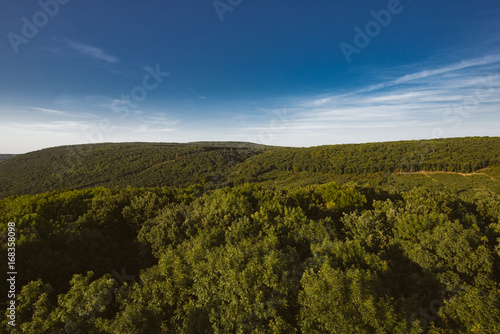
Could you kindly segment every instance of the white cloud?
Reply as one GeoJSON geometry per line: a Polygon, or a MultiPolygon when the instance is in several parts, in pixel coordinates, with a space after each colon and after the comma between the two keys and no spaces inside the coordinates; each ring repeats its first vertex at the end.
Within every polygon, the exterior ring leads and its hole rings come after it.
{"type": "Polygon", "coordinates": [[[9,129],[20,129],[31,130],[35,132],[60,132],[75,133],[75,131],[81,130],[89,126],[89,122],[65,121],[50,121],[46,122],[40,121],[32,121],[30,122],[6,122],[1,125],[0,124],[0,128],[9,129]]]}
{"type": "Polygon", "coordinates": [[[139,125],[139,126],[130,130],[134,133],[147,133],[170,132],[174,132],[178,130],[174,128],[166,128],[162,127],[152,128],[148,126],[144,125],[139,125]]]}
{"type": "Polygon", "coordinates": [[[32,109],[44,112],[44,113],[58,115],[68,115],[69,113],[67,112],[53,109],[41,108],[36,107],[32,107],[32,109]]]}
{"type": "Polygon", "coordinates": [[[327,144],[365,142],[474,135],[500,135],[500,57],[490,56],[438,67],[424,68],[409,73],[400,73],[379,83],[350,91],[318,96],[316,95],[255,103],[252,111],[258,110],[261,114],[249,113],[219,112],[220,117],[195,117],[183,116],[180,110],[165,113],[161,110],[133,110],[124,117],[123,113],[113,112],[113,99],[102,97],[79,98],[72,96],[63,96],[56,100],[55,109],[36,106],[16,109],[0,107],[3,121],[0,125],[0,153],[22,153],[28,145],[24,137],[31,138],[31,147],[45,147],[73,143],[82,143],[120,141],[144,141],[179,142],[217,140],[248,141],[272,145],[293,146],[311,146],[327,144]],[[273,109],[268,105],[280,105],[287,108],[273,109]],[[19,144],[17,152],[12,150],[17,141],[25,146],[19,144]]]}
{"type": "Polygon", "coordinates": [[[74,41],[67,39],[62,39],[63,44],[67,47],[75,51],[80,54],[97,60],[101,60],[110,63],[115,63],[119,61],[118,58],[107,53],[103,50],[97,47],[74,41]]]}
{"type": "Polygon", "coordinates": [[[425,68],[413,73],[401,75],[395,79],[389,80],[348,92],[305,98],[288,104],[294,111],[287,115],[287,123],[284,129],[273,128],[264,122],[256,122],[240,129],[243,133],[251,133],[254,138],[260,138],[261,143],[275,145],[290,145],[305,146],[351,142],[361,142],[460,136],[467,135],[482,135],[494,133],[500,136],[500,76],[496,74],[500,69],[500,56],[495,55],[481,58],[468,60],[436,68],[425,68]]]}
{"type": "Polygon", "coordinates": [[[418,72],[406,75],[390,81],[370,86],[367,88],[357,91],[357,93],[368,92],[402,84],[413,81],[439,75],[457,71],[469,68],[474,67],[493,64],[500,62],[500,56],[496,55],[473,59],[464,61],[450,65],[439,68],[429,70],[425,70],[418,72]]]}

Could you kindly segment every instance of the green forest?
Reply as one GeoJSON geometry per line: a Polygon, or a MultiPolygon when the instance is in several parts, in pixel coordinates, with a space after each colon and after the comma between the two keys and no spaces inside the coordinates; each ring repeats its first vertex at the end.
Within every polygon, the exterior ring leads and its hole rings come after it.
{"type": "MultiPolygon", "coordinates": [[[[69,189],[83,189],[100,186],[109,187],[177,187],[184,188],[194,184],[203,184],[207,189],[241,185],[245,183],[257,183],[266,186],[301,186],[330,182],[343,183],[353,181],[370,186],[385,186],[389,189],[394,184],[393,190],[404,188],[408,180],[402,173],[431,172],[468,173],[481,172],[496,177],[500,166],[500,137],[468,137],[448,139],[323,146],[307,148],[278,147],[236,142],[205,142],[184,144],[136,143],[100,144],[56,147],[16,156],[0,163],[0,198],[12,195],[35,194],[47,191],[69,189]]],[[[486,175],[482,181],[478,174],[469,176],[478,179],[468,185],[459,186],[460,190],[481,188],[500,193],[498,185],[482,182],[491,179],[486,175]]],[[[443,188],[449,185],[445,181],[443,188]]]]}
{"type": "Polygon", "coordinates": [[[16,155],[10,154],[0,154],[0,162],[1,162],[15,156],[16,155]]]}
{"type": "MultiPolygon", "coordinates": [[[[16,223],[16,326],[9,326],[8,309],[1,320],[0,333],[194,333],[500,333],[500,138],[476,137],[436,140],[294,148],[271,147],[245,143],[152,144],[138,143],[59,147],[16,156],[0,162],[0,220],[3,258],[7,258],[9,224],[16,223]]],[[[8,284],[2,279],[0,303],[4,311],[8,306],[8,284]]],[[[0,271],[8,273],[7,261],[0,261],[0,271]]]]}

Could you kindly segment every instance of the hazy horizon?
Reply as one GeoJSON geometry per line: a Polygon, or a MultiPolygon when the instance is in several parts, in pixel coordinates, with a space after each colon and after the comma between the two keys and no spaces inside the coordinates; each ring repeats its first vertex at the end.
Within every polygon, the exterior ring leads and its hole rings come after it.
{"type": "Polygon", "coordinates": [[[266,1],[219,1],[169,3],[154,1],[147,3],[111,0],[104,3],[95,1],[43,0],[30,3],[6,0],[0,13],[0,96],[0,154],[19,154],[55,146],[109,142],[159,142],[238,141],[280,146],[310,146],[440,138],[500,135],[500,3],[485,0],[428,2],[407,0],[370,1],[364,0],[346,3],[317,2],[310,4],[300,1],[273,3],[266,1]]]}

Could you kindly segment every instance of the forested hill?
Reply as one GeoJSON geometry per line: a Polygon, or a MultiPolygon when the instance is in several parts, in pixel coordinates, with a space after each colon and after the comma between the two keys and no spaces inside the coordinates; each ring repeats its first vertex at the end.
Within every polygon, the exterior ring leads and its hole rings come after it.
{"type": "Polygon", "coordinates": [[[54,148],[17,156],[0,163],[0,188],[4,195],[43,192],[38,194],[0,198],[0,252],[8,255],[10,261],[0,261],[0,272],[19,271],[13,286],[11,278],[0,285],[0,307],[5,312],[0,321],[0,333],[24,334],[85,333],[119,334],[194,333],[273,333],[277,334],[348,333],[445,334],[500,333],[500,189],[499,138],[461,138],[455,139],[296,148],[280,148],[241,143],[150,144],[140,143],[71,146],[54,148]],[[51,191],[57,188],[83,188],[51,191]]]}
{"type": "Polygon", "coordinates": [[[1,162],[15,156],[14,154],[0,154],[0,162],[1,162]]]}
{"type": "Polygon", "coordinates": [[[102,144],[56,147],[17,156],[0,163],[0,197],[12,195],[31,194],[60,189],[80,189],[97,186],[113,186],[156,187],[160,186],[185,187],[195,184],[203,184],[207,187],[217,187],[240,184],[247,182],[266,182],[306,172],[313,182],[333,180],[335,175],[350,177],[373,174],[426,171],[440,171],[468,173],[492,166],[500,166],[500,137],[468,137],[447,139],[324,146],[305,148],[274,147],[247,143],[215,142],[204,142],[184,144],[138,143],[102,144]]]}
{"type": "Polygon", "coordinates": [[[323,146],[308,148],[282,148],[264,153],[248,160],[237,169],[242,173],[249,174],[268,172],[272,170],[291,171],[332,172],[338,174],[355,174],[385,172],[447,171],[469,173],[490,166],[498,166],[500,162],[500,137],[468,137],[437,140],[407,141],[341,145],[323,146]]]}
{"type": "Polygon", "coordinates": [[[230,169],[252,156],[272,148],[257,144],[233,142],[174,144],[158,143],[139,143],[95,144],[55,147],[20,155],[0,163],[0,198],[11,195],[31,194],[60,189],[82,189],[97,186],[116,186],[157,187],[161,186],[184,187],[192,184],[211,183],[224,185],[230,169]]]}

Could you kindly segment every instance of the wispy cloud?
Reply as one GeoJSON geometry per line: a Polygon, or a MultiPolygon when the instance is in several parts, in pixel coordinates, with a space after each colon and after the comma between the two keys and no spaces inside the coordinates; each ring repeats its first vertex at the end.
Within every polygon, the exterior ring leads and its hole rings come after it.
{"type": "Polygon", "coordinates": [[[7,129],[26,132],[27,130],[33,134],[41,134],[45,136],[47,134],[53,134],[77,136],[74,134],[81,133],[82,129],[88,128],[91,125],[87,122],[69,121],[41,121],[21,122],[17,122],[6,122],[0,125],[0,129],[7,129]]]}
{"type": "MultiPolygon", "coordinates": [[[[152,141],[181,142],[201,140],[224,140],[249,141],[272,145],[295,146],[310,146],[328,144],[427,138],[480,135],[500,136],[500,56],[491,56],[438,66],[413,66],[414,70],[410,71],[401,68],[379,71],[385,75],[376,84],[321,96],[312,95],[280,100],[268,101],[253,105],[261,113],[249,115],[244,113],[228,112],[215,120],[183,116],[179,111],[166,114],[161,110],[137,110],[126,114],[113,112],[113,99],[97,96],[80,98],[73,96],[64,96],[56,100],[55,109],[31,106],[27,108],[0,108],[4,120],[0,126],[0,136],[18,138],[54,138],[50,143],[61,143],[61,138],[66,138],[64,142],[83,143],[101,141],[152,141]],[[92,133],[92,137],[86,137],[85,133],[92,133]],[[387,73],[393,73],[392,77],[387,78],[387,73]],[[278,105],[284,108],[274,109],[278,105]]],[[[8,141],[4,140],[4,151],[8,152],[8,141]]]]}
{"type": "Polygon", "coordinates": [[[36,107],[32,107],[32,109],[40,111],[44,113],[56,115],[69,115],[69,113],[68,112],[52,109],[42,108],[36,107]]]}
{"type": "MultiPolygon", "coordinates": [[[[431,69],[427,69],[404,75],[392,80],[386,81],[358,89],[348,93],[325,96],[304,102],[304,106],[321,106],[330,103],[336,98],[343,97],[356,96],[363,93],[368,93],[405,84],[416,82],[422,82],[422,80],[438,76],[450,74],[449,81],[453,82],[457,85],[460,85],[462,80],[470,80],[470,75],[466,75],[455,73],[460,71],[475,68],[483,68],[483,70],[493,70],[498,69],[500,61],[500,55],[490,55],[480,58],[466,60],[453,64],[431,69]]],[[[446,81],[446,77],[441,77],[441,81],[446,81]]]]}
{"type": "Polygon", "coordinates": [[[432,138],[437,133],[443,136],[447,136],[500,134],[500,60],[500,56],[494,55],[475,59],[471,59],[438,67],[423,68],[410,74],[401,73],[394,78],[348,92],[319,96],[306,97],[301,100],[283,101],[284,105],[290,106],[293,111],[287,115],[287,123],[285,127],[273,128],[264,122],[256,122],[240,129],[243,133],[264,134],[260,137],[273,139],[260,141],[266,144],[306,146],[340,142],[357,142],[428,138],[432,138]]]}
{"type": "Polygon", "coordinates": [[[133,129],[132,130],[133,133],[155,133],[170,132],[174,132],[178,130],[175,128],[152,128],[148,126],[144,125],[138,125],[140,126],[136,127],[133,129]]]}
{"type": "Polygon", "coordinates": [[[74,51],[80,54],[91,58],[96,60],[100,60],[104,61],[108,63],[115,63],[120,60],[116,57],[95,46],[89,45],[79,42],[68,39],[61,39],[61,41],[65,47],[69,48],[74,51]]]}
{"type": "Polygon", "coordinates": [[[385,88],[395,86],[416,80],[421,79],[425,79],[434,76],[454,72],[465,69],[475,67],[493,64],[500,62],[500,55],[491,55],[485,57],[463,61],[450,65],[439,68],[429,70],[425,70],[418,72],[406,75],[390,81],[370,86],[367,88],[357,91],[357,93],[368,92],[385,88]]]}

